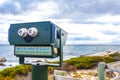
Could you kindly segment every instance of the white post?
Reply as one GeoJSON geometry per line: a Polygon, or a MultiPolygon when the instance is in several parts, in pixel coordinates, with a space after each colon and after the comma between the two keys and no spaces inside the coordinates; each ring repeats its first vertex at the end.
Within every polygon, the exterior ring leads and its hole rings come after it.
{"type": "Polygon", "coordinates": [[[100,62],[98,65],[98,80],[106,80],[106,70],[105,72],[106,67],[106,63],[104,62],[100,62]]]}

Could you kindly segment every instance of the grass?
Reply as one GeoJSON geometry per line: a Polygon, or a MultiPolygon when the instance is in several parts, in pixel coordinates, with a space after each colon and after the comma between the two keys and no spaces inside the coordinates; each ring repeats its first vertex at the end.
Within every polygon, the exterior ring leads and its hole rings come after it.
{"type": "MultiPolygon", "coordinates": [[[[54,67],[50,67],[48,68],[49,74],[53,74],[54,69],[60,69],[68,71],[74,71],[80,69],[89,69],[93,68],[97,66],[99,62],[104,62],[108,63],[120,60],[120,54],[116,52],[116,53],[111,54],[107,56],[83,56],[69,59],[64,61],[63,66],[58,68],[54,67]]],[[[28,74],[29,72],[30,74],[32,67],[31,69],[31,65],[18,65],[20,66],[10,67],[12,68],[7,68],[1,71],[0,72],[0,80],[15,80],[17,79],[16,78],[16,76],[20,76],[20,78],[16,80],[21,80],[25,80],[24,79],[28,74]]]]}

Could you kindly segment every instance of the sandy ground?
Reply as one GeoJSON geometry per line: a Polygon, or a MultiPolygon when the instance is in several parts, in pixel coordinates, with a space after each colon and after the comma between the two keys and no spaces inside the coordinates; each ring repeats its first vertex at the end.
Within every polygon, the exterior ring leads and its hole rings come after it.
{"type": "MultiPolygon", "coordinates": [[[[98,68],[90,69],[89,70],[83,69],[83,70],[77,70],[76,72],[70,72],[70,73],[68,73],[66,72],[64,73],[64,71],[62,73],[61,72],[59,73],[59,71],[58,71],[58,74],[56,72],[54,74],[61,75],[62,74],[62,76],[69,76],[69,77],[77,78],[72,80],[80,79],[79,80],[98,80],[98,68]],[[64,75],[63,74],[64,73],[64,75]],[[65,74],[67,74],[65,75],[65,74]]],[[[120,78],[118,78],[120,75],[119,73],[116,72],[114,72],[108,69],[106,69],[106,80],[120,80],[120,78]]],[[[106,51],[106,52],[102,52],[102,53],[90,54],[90,55],[86,55],[86,56],[106,56],[113,53],[118,52],[118,51],[106,51]]],[[[120,51],[119,52],[120,53],[120,51]]],[[[67,79],[66,80],[67,80],[67,79]]]]}
{"type": "MultiPolygon", "coordinates": [[[[83,69],[84,70],[78,70],[75,72],[70,72],[70,73],[63,71],[56,70],[54,74],[64,76],[71,77],[75,79],[64,79],[67,80],[98,80],[98,70],[96,67],[95,69],[91,69],[87,70],[83,69]]],[[[111,71],[107,69],[106,70],[106,80],[120,80],[120,79],[115,79],[115,77],[119,75],[118,73],[111,71]]]]}

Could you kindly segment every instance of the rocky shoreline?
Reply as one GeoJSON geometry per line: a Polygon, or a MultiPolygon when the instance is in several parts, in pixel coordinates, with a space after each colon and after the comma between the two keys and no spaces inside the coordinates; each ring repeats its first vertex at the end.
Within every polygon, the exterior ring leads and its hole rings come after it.
{"type": "Polygon", "coordinates": [[[120,51],[106,51],[104,52],[92,54],[85,55],[88,56],[105,56],[115,53],[119,53],[120,55],[120,51]]]}
{"type": "Polygon", "coordinates": [[[0,66],[5,66],[5,64],[4,63],[8,60],[4,57],[2,58],[0,58],[0,66]]]}

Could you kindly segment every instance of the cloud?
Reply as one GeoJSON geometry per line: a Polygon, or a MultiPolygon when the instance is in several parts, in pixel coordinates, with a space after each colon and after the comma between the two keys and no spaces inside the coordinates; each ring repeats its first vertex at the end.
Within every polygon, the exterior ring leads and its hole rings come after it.
{"type": "Polygon", "coordinates": [[[17,2],[13,2],[12,0],[8,1],[7,3],[7,1],[1,5],[0,6],[0,13],[3,14],[16,14],[20,13],[21,9],[21,5],[17,2]]]}
{"type": "Polygon", "coordinates": [[[8,32],[9,24],[0,24],[0,44],[8,44],[8,32]]]}
{"type": "MultiPolygon", "coordinates": [[[[7,1],[7,0],[5,1],[0,6],[0,14],[4,15],[2,16],[12,15],[10,16],[14,18],[13,19],[18,19],[18,21],[34,21],[41,20],[56,19],[54,20],[63,19],[67,19],[71,20],[71,22],[77,23],[81,23],[85,24],[92,23],[92,24],[97,23],[103,23],[103,21],[109,23],[107,22],[111,23],[111,21],[114,22],[116,22],[116,20],[120,21],[119,18],[117,18],[119,15],[120,11],[119,10],[120,5],[119,4],[119,0],[96,0],[90,0],[92,1],[86,0],[75,0],[77,1],[61,0],[56,1],[54,0],[32,0],[34,1],[26,0],[11,0],[7,1]],[[113,19],[115,20],[110,19],[114,17],[111,16],[114,16],[114,15],[117,17],[113,19]],[[109,16],[105,16],[107,15],[111,15],[109,16]],[[29,18],[32,17],[32,19],[29,18]],[[117,14],[118,16],[116,16],[117,14]],[[108,17],[112,17],[110,18],[108,17]],[[105,18],[106,17],[108,18],[105,18]],[[22,20],[23,19],[25,20],[22,20]]],[[[11,19],[13,18],[9,18],[11,19]]]]}
{"type": "Polygon", "coordinates": [[[82,40],[86,41],[90,41],[97,40],[97,39],[89,36],[79,35],[69,34],[68,40],[72,41],[70,40],[75,41],[84,41],[82,40]]]}
{"type": "Polygon", "coordinates": [[[22,15],[20,14],[25,15],[30,14],[36,12],[34,13],[38,15],[39,13],[39,16],[43,16],[43,14],[41,13],[47,14],[47,15],[52,13],[57,12],[53,10],[56,9],[57,6],[56,6],[55,2],[51,1],[41,0],[32,0],[34,1],[28,0],[19,0],[13,1],[15,0],[10,0],[8,1],[7,1],[1,5],[0,6],[0,13],[3,14],[7,14],[18,15],[22,15]]]}
{"type": "MultiPolygon", "coordinates": [[[[47,1],[37,2],[37,0],[36,0],[33,2],[29,1],[29,0],[24,1],[22,0],[18,1],[20,0],[15,1],[17,2],[11,2],[11,1],[7,3],[3,4],[8,6],[5,6],[5,8],[3,7],[0,8],[0,14],[1,12],[0,16],[1,20],[0,18],[0,22],[4,23],[8,22],[6,23],[14,23],[23,22],[27,22],[40,21],[47,20],[52,16],[53,16],[58,13],[58,9],[56,3],[52,1],[47,1]],[[29,2],[27,3],[26,1],[27,1],[29,2]],[[24,4],[24,5],[22,4],[23,2],[24,4]]],[[[1,6],[3,6],[2,4],[1,6]]]]}
{"type": "Polygon", "coordinates": [[[113,24],[117,25],[115,24],[120,24],[120,15],[111,15],[107,14],[107,15],[100,16],[93,19],[87,19],[86,21],[90,22],[89,21],[96,23],[97,22],[107,24],[113,24]]]}
{"type": "MultiPolygon", "coordinates": [[[[0,7],[0,13],[3,14],[12,14],[17,15],[25,12],[26,11],[30,10],[34,10],[35,6],[36,7],[35,5],[38,1],[39,3],[39,0],[32,0],[34,1],[28,0],[11,0],[7,1],[8,0],[4,1],[5,2],[1,4],[0,7]]],[[[40,2],[41,2],[42,1],[40,1],[40,2]]]]}
{"type": "Polygon", "coordinates": [[[0,5],[4,3],[6,0],[0,0],[0,5]]]}
{"type": "Polygon", "coordinates": [[[120,35],[120,32],[110,31],[102,31],[103,34],[108,35],[120,35]]]}
{"type": "Polygon", "coordinates": [[[71,23],[65,23],[61,25],[60,24],[58,25],[63,26],[60,28],[62,28],[68,32],[69,33],[70,33],[68,36],[68,40],[70,44],[75,43],[82,44],[80,43],[84,44],[82,43],[86,44],[87,43],[93,43],[91,44],[97,43],[97,42],[102,44],[103,43],[108,43],[113,42],[113,39],[119,36],[119,34],[120,26],[116,25],[118,26],[111,24],[79,24],[73,23],[75,24],[71,23]]]}
{"type": "Polygon", "coordinates": [[[9,24],[16,23],[29,22],[44,21],[49,20],[56,24],[69,33],[68,38],[68,43],[110,43],[114,41],[115,41],[115,39],[119,37],[120,24],[120,14],[119,7],[120,9],[119,0],[90,0],[77,0],[73,1],[65,0],[32,0],[34,1],[28,0],[1,0],[0,3],[0,41],[4,41],[3,42],[7,41],[7,37],[8,32],[9,24]]]}
{"type": "Polygon", "coordinates": [[[119,0],[113,0],[115,1],[111,0],[77,0],[73,1],[65,0],[61,0],[57,1],[58,3],[58,5],[60,12],[56,17],[57,19],[60,18],[72,18],[73,20],[81,22],[82,20],[82,22],[87,19],[90,19],[98,17],[102,15],[108,14],[113,15],[120,14],[119,7],[120,9],[119,0]]]}
{"type": "Polygon", "coordinates": [[[87,36],[83,36],[85,37],[74,37],[73,40],[78,41],[78,40],[82,40],[86,41],[87,40],[88,41],[95,40],[97,39],[87,36]]]}
{"type": "Polygon", "coordinates": [[[120,43],[120,35],[116,36],[118,37],[113,38],[111,43],[120,43]]]}

